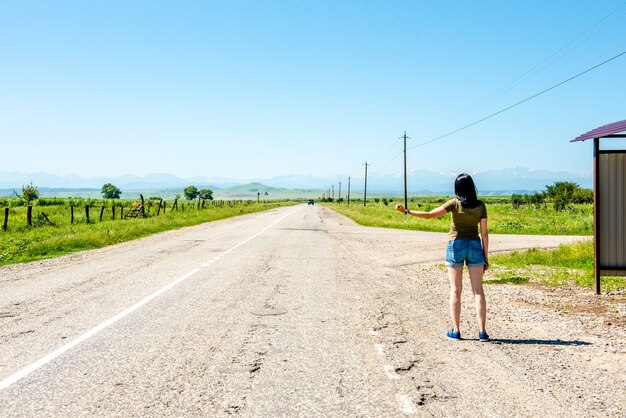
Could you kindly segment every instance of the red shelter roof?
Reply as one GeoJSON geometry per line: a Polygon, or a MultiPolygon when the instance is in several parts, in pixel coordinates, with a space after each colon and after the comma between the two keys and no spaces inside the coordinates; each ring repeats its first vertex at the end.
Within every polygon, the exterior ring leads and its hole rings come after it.
{"type": "Polygon", "coordinates": [[[585,141],[586,140],[596,138],[606,137],[606,136],[626,131],[626,120],[622,120],[599,127],[581,135],[569,142],[585,141]]]}

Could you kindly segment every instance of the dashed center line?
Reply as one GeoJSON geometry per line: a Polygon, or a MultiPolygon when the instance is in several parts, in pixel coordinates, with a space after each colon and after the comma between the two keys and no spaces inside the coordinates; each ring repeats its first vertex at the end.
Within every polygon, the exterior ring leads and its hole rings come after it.
{"type": "Polygon", "coordinates": [[[285,215],[257,233],[215,257],[209,261],[202,264],[200,268],[194,269],[160,289],[147,296],[135,304],[109,319],[101,323],[85,333],[31,364],[19,370],[1,381],[0,382],[0,390],[5,389],[63,354],[83,342],[137,310],[152,300],[173,288],[198,272],[205,267],[218,260],[225,255],[256,238],[286,218],[301,209],[298,208],[289,212],[285,215]]]}
{"type": "Polygon", "coordinates": [[[389,365],[384,365],[383,368],[387,376],[390,380],[395,380],[399,379],[400,376],[395,372],[395,368],[393,366],[389,365]]]}
{"type": "MultiPolygon", "coordinates": [[[[396,398],[399,404],[400,410],[403,414],[412,415],[417,413],[417,409],[414,403],[410,397],[404,394],[400,394],[396,394],[396,398]]],[[[384,364],[383,369],[388,379],[393,380],[391,381],[400,379],[400,375],[396,371],[396,370],[393,366],[388,364],[384,364]]],[[[381,359],[385,359],[386,357],[385,346],[381,343],[374,343],[375,350],[381,359]]],[[[370,328],[369,333],[372,336],[377,336],[380,334],[375,330],[370,328]]]]}
{"type": "Polygon", "coordinates": [[[386,355],[384,345],[376,343],[378,344],[375,344],[375,348],[379,357],[384,358],[386,355]]]}
{"type": "Polygon", "coordinates": [[[411,399],[406,395],[401,394],[397,394],[396,398],[400,404],[400,408],[403,413],[408,414],[413,414],[417,413],[417,409],[415,405],[411,399]]]}

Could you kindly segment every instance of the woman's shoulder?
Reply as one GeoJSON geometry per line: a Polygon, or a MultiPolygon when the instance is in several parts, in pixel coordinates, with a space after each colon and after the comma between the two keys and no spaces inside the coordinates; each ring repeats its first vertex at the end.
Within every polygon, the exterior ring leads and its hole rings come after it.
{"type": "Polygon", "coordinates": [[[447,210],[445,211],[449,212],[456,209],[460,206],[460,202],[459,202],[458,198],[455,197],[445,202],[442,206],[447,210]]]}
{"type": "Polygon", "coordinates": [[[487,210],[486,203],[483,201],[482,200],[478,200],[478,208],[482,213],[481,217],[487,217],[487,210]]]}

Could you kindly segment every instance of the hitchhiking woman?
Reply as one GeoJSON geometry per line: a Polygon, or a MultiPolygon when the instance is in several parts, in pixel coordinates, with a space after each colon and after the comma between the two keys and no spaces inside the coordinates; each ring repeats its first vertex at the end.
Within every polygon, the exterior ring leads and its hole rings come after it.
{"type": "Polygon", "coordinates": [[[438,218],[452,211],[451,225],[446,252],[445,263],[448,269],[450,284],[450,311],[453,328],[447,332],[447,337],[453,340],[461,340],[461,335],[459,327],[460,321],[462,282],[463,265],[467,265],[474,297],[479,331],[478,337],[480,341],[488,341],[489,337],[486,331],[486,301],[483,289],[483,273],[488,267],[488,245],[487,210],[485,204],[477,198],[476,187],[470,175],[463,173],[458,176],[455,181],[455,198],[450,200],[441,206],[429,212],[407,210],[400,204],[395,205],[395,210],[405,214],[422,218],[438,218]],[[478,231],[478,225],[480,225],[480,238],[478,231]]]}

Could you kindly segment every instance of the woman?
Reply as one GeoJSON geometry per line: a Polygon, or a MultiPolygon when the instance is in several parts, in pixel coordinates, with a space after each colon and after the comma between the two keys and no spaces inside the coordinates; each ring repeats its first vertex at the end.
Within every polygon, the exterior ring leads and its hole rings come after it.
{"type": "Polygon", "coordinates": [[[467,265],[470,277],[472,290],[474,295],[479,331],[479,341],[488,341],[489,337],[486,331],[486,302],[482,285],[483,273],[488,267],[488,244],[487,211],[485,204],[477,198],[476,188],[470,175],[463,173],[458,176],[455,181],[455,190],[456,198],[450,200],[441,206],[429,212],[407,210],[399,203],[394,209],[405,214],[422,218],[438,218],[452,211],[451,225],[446,252],[446,262],[450,283],[450,312],[453,325],[453,329],[447,332],[447,337],[453,340],[460,340],[461,336],[459,328],[460,319],[463,265],[467,265]],[[480,238],[477,230],[480,223],[480,238]]]}

